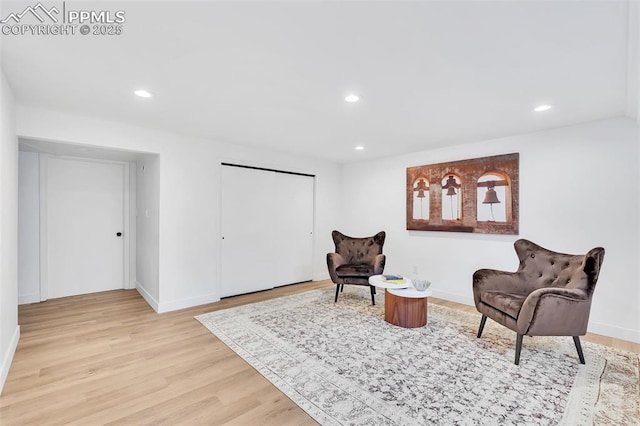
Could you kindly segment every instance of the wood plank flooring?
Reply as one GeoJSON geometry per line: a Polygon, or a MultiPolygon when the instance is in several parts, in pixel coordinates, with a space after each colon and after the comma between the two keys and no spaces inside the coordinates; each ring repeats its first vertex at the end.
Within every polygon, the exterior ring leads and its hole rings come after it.
{"type": "MultiPolygon", "coordinates": [[[[134,425],[161,424],[254,425],[313,425],[315,421],[194,319],[194,315],[333,285],[328,281],[293,285],[263,292],[226,299],[216,303],[164,314],[156,314],[135,290],[121,290],[59,299],[19,307],[21,337],[0,402],[0,425],[107,424],[134,425]]],[[[633,351],[640,353],[640,344],[590,334],[585,340],[633,351]]],[[[473,312],[475,308],[430,297],[429,302],[473,312]]]]}

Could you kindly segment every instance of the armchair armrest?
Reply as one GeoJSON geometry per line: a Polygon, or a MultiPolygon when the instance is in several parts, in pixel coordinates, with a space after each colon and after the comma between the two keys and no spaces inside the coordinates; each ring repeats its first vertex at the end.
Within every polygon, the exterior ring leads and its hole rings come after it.
{"type": "Polygon", "coordinates": [[[383,273],[386,261],[386,256],[383,254],[375,255],[373,267],[374,265],[374,275],[379,275],[383,273]]]}
{"type": "Polygon", "coordinates": [[[517,324],[520,334],[537,335],[563,335],[578,336],[586,333],[591,303],[590,295],[583,289],[573,289],[553,287],[537,289],[527,296],[518,315],[517,324]]]}
{"type": "Polygon", "coordinates": [[[474,301],[477,307],[480,302],[480,293],[487,291],[500,291],[508,293],[519,293],[526,294],[521,274],[517,272],[511,272],[489,269],[479,269],[473,275],[473,287],[474,301]]]}
{"type": "Polygon", "coordinates": [[[340,266],[347,263],[344,257],[337,253],[327,253],[327,264],[331,279],[333,283],[338,283],[338,278],[336,273],[336,269],[340,266]]]}

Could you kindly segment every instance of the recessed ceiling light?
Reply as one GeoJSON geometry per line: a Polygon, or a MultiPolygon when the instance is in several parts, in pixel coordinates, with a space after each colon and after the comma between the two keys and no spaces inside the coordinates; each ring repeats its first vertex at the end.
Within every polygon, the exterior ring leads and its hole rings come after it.
{"type": "Polygon", "coordinates": [[[141,89],[139,90],[134,91],[134,94],[140,97],[147,98],[151,98],[152,96],[153,95],[149,92],[141,89]]]}
{"type": "Polygon", "coordinates": [[[544,104],[540,105],[534,108],[535,113],[536,112],[541,112],[549,110],[552,108],[552,105],[544,104]]]}
{"type": "Polygon", "coordinates": [[[345,97],[345,101],[351,103],[357,102],[359,100],[359,96],[355,94],[349,94],[349,95],[345,97]]]}
{"type": "Polygon", "coordinates": [[[360,145],[359,145],[355,147],[355,150],[364,150],[364,146],[360,145]]]}

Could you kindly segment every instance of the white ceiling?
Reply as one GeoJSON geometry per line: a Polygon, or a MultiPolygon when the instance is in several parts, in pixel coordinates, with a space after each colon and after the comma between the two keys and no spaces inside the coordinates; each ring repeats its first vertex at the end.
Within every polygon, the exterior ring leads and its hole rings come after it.
{"type": "MultiPolygon", "coordinates": [[[[627,2],[557,1],[341,2],[89,2],[67,1],[67,8],[95,10],[125,10],[126,18],[121,36],[2,36],[2,66],[20,104],[59,109],[224,141],[302,154],[342,162],[411,152],[452,144],[469,142],[624,115],[627,92],[627,2]],[[132,91],[143,87],[155,94],[151,100],[134,97],[132,91]],[[551,103],[557,107],[545,113],[534,113],[531,108],[540,103],[551,103]],[[344,102],[345,94],[356,91],[362,100],[354,105],[344,102]],[[353,150],[359,144],[366,146],[364,151],[353,150]]],[[[2,2],[2,18],[35,2],[2,2]]]]}

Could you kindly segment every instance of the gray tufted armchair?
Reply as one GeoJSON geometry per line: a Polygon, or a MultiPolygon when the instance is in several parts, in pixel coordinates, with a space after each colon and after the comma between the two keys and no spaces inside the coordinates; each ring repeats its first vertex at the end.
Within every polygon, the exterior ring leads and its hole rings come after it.
{"type": "Polygon", "coordinates": [[[519,364],[523,336],[572,336],[581,364],[585,363],[579,337],[586,334],[593,292],[598,278],[605,251],[600,247],[592,249],[585,255],[573,255],[558,253],[545,249],[527,240],[521,239],[513,243],[521,264],[516,273],[485,269],[477,270],[473,276],[473,291],[475,304],[482,317],[477,336],[480,339],[487,317],[488,317],[517,333],[516,343],[515,364],[519,364]]]}
{"type": "Polygon", "coordinates": [[[327,253],[327,264],[331,279],[337,285],[334,303],[337,302],[339,292],[344,289],[344,284],[362,285],[370,287],[372,302],[375,306],[375,287],[369,285],[369,276],[382,274],[384,269],[386,257],[382,252],[386,234],[382,231],[371,237],[361,238],[352,238],[334,230],[332,236],[335,246],[335,253],[327,253]]]}

